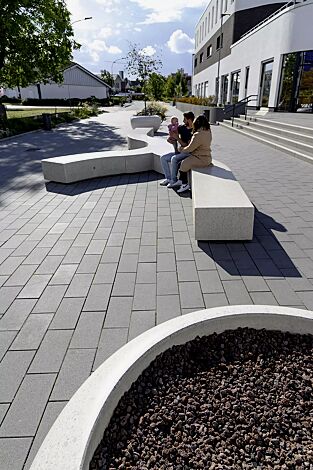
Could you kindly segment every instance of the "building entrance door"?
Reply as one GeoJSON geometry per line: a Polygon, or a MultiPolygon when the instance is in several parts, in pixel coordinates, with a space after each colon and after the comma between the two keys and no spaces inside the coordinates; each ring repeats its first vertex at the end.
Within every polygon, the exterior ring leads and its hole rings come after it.
{"type": "Polygon", "coordinates": [[[239,71],[231,74],[231,104],[233,104],[237,103],[239,98],[240,84],[240,71],[239,71]]]}
{"type": "Polygon", "coordinates": [[[268,107],[270,94],[272,77],[273,65],[273,61],[263,63],[262,67],[261,84],[261,92],[260,97],[261,95],[260,106],[263,107],[268,107]]]}
{"type": "Polygon", "coordinates": [[[223,77],[222,75],[222,91],[221,100],[221,104],[224,105],[227,103],[228,91],[228,84],[229,80],[228,79],[228,75],[224,75],[223,77]]]}

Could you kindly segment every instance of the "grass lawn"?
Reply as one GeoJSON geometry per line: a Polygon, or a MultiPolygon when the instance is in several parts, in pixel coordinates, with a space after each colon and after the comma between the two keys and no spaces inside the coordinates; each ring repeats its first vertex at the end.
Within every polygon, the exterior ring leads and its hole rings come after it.
{"type": "MultiPolygon", "coordinates": [[[[43,108],[39,108],[37,109],[33,109],[25,110],[27,109],[15,110],[7,110],[7,115],[8,119],[17,118],[23,118],[27,117],[40,116],[44,113],[55,114],[55,108],[49,108],[51,109],[43,108]]],[[[56,107],[56,112],[59,113],[66,112],[70,111],[69,108],[56,107]]]]}

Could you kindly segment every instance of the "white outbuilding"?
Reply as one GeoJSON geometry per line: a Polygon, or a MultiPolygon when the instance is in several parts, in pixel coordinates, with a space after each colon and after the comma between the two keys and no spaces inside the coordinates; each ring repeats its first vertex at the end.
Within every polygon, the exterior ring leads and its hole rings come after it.
{"type": "Polygon", "coordinates": [[[98,76],[76,63],[72,62],[63,72],[64,80],[62,84],[58,84],[52,81],[45,84],[44,83],[36,84],[23,88],[17,87],[13,89],[6,89],[5,94],[10,97],[15,97],[23,99],[29,98],[36,99],[71,99],[75,98],[82,99],[88,98],[93,96],[99,99],[106,99],[110,94],[111,87],[107,84],[98,76]]]}

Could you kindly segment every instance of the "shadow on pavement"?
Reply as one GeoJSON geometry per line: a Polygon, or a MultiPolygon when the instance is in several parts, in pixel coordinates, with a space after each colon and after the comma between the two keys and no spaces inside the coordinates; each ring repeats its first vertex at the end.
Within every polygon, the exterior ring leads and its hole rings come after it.
{"type": "Polygon", "coordinates": [[[75,122],[69,125],[63,125],[50,132],[42,131],[25,134],[22,136],[0,142],[0,184],[2,194],[14,185],[14,190],[25,189],[36,189],[43,186],[44,182],[42,175],[41,162],[42,159],[71,154],[100,151],[123,147],[127,148],[127,142],[126,138],[120,136],[116,127],[106,125],[100,122],[87,120],[75,122]]]}

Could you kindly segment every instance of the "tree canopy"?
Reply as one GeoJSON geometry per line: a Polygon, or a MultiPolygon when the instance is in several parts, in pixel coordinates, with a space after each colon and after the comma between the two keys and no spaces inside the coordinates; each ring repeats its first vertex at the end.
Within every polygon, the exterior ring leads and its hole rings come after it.
{"type": "Polygon", "coordinates": [[[30,84],[52,80],[60,83],[63,79],[62,71],[69,63],[72,57],[72,50],[81,47],[75,41],[70,19],[70,14],[66,6],[65,0],[0,0],[0,84],[11,88],[17,86],[25,87],[30,84]]]}
{"type": "Polygon", "coordinates": [[[109,71],[105,70],[101,70],[101,78],[104,82],[110,86],[113,86],[114,82],[114,80],[113,76],[109,71]]]}

